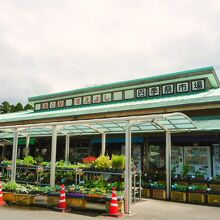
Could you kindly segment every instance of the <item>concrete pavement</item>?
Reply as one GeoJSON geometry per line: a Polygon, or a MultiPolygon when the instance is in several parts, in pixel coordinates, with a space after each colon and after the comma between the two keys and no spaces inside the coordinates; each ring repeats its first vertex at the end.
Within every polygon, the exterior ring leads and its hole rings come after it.
{"type": "MultiPolygon", "coordinates": [[[[125,216],[124,219],[147,220],[215,220],[220,219],[220,207],[212,207],[196,205],[178,203],[147,199],[143,201],[136,204],[133,208],[135,215],[131,216],[125,216]]],[[[74,220],[72,219],[81,220],[87,220],[96,218],[101,219],[108,219],[100,214],[102,213],[90,212],[84,212],[80,213],[75,211],[72,213],[62,213],[56,212],[46,209],[33,208],[29,209],[21,207],[0,207],[0,220],[74,220]]]]}

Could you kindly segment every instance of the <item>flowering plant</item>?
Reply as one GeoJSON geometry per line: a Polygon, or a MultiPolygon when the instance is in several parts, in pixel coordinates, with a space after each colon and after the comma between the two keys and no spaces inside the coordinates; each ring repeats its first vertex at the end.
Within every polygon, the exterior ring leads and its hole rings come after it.
{"type": "Polygon", "coordinates": [[[85,164],[92,164],[96,159],[97,158],[93,156],[90,156],[83,158],[82,162],[85,164]]]}

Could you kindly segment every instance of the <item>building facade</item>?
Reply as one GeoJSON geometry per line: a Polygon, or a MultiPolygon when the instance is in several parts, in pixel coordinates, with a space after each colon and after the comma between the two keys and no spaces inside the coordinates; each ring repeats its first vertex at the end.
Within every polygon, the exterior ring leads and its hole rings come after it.
{"type": "MultiPolygon", "coordinates": [[[[2,159],[5,157],[9,159],[12,157],[12,145],[6,141],[14,137],[12,131],[14,127],[19,127],[18,151],[17,158],[21,158],[25,155],[25,151],[27,147],[26,140],[27,135],[31,139],[29,150],[31,155],[43,155],[44,159],[49,161],[51,156],[51,139],[52,131],[46,125],[52,123],[60,123],[91,120],[152,115],[158,115],[170,113],[181,113],[187,116],[194,123],[196,128],[188,127],[184,120],[178,122],[178,130],[173,124],[170,128],[172,136],[171,141],[172,145],[171,150],[171,168],[173,174],[181,174],[185,165],[189,166],[189,175],[203,174],[206,177],[220,176],[220,83],[213,67],[196,69],[135,80],[85,88],[59,93],[50,94],[32,97],[27,100],[34,105],[34,110],[30,111],[8,114],[0,116],[0,126],[2,133],[0,133],[2,159]],[[34,125],[35,129],[28,133],[28,125],[34,125]],[[37,128],[37,124],[41,127],[44,123],[44,128],[37,128]],[[22,133],[24,126],[26,130],[22,133]]],[[[144,173],[154,170],[157,171],[165,172],[166,162],[166,141],[164,132],[157,131],[154,127],[148,129],[144,131],[135,130],[132,135],[132,158],[136,166],[144,173]]],[[[102,153],[102,136],[98,133],[85,132],[84,126],[81,129],[80,124],[72,129],[59,131],[57,142],[57,152],[56,159],[67,159],[71,162],[80,162],[85,156],[92,155],[97,156],[102,153]],[[69,147],[68,152],[66,152],[66,136],[69,136],[69,147]]],[[[125,131],[113,123],[110,125],[101,125],[105,132],[105,153],[110,155],[115,154],[125,154],[125,131]]]]}

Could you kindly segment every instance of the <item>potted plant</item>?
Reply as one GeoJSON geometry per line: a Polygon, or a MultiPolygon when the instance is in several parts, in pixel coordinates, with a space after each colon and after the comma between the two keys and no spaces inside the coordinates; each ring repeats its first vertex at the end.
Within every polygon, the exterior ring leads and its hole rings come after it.
{"type": "Polygon", "coordinates": [[[112,161],[111,161],[109,156],[106,156],[102,155],[100,156],[95,160],[93,165],[94,165],[95,168],[101,171],[109,171],[111,169],[112,165],[112,161]]]}
{"type": "Polygon", "coordinates": [[[112,155],[112,160],[111,158],[112,162],[112,169],[117,172],[120,172],[125,169],[125,156],[123,155],[112,155]]]}

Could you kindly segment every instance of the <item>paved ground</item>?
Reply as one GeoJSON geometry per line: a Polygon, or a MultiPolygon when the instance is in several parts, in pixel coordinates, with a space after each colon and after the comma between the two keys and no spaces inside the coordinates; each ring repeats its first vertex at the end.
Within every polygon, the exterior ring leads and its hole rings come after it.
{"type": "MultiPolygon", "coordinates": [[[[148,220],[215,220],[220,219],[220,207],[213,207],[185,204],[171,202],[167,202],[154,200],[146,200],[136,204],[133,210],[136,214],[132,216],[127,216],[123,219],[148,220]]],[[[75,219],[77,220],[104,219],[113,219],[104,217],[99,213],[87,213],[89,212],[81,213],[76,212],[70,213],[60,213],[52,211],[45,209],[39,209],[35,208],[29,209],[25,208],[5,207],[0,207],[0,220],[71,220],[75,219]]]]}

